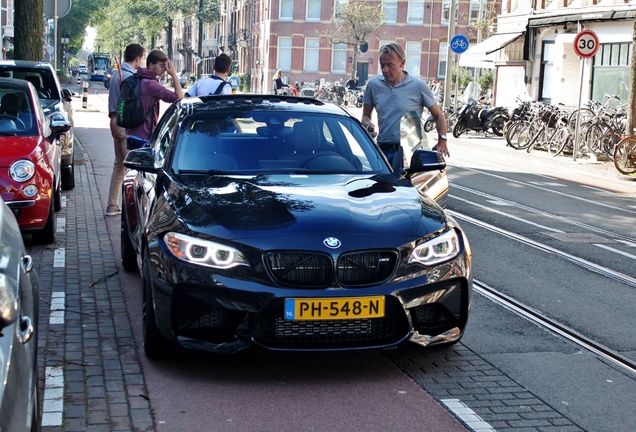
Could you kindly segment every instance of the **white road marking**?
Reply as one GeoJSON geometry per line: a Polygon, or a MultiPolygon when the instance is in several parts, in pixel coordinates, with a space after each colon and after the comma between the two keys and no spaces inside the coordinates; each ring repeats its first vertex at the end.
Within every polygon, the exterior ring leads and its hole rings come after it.
{"type": "Polygon", "coordinates": [[[445,406],[462,420],[472,431],[487,432],[495,432],[495,429],[490,424],[486,422],[471,409],[458,399],[442,399],[441,401],[445,406]]]}
{"type": "Polygon", "coordinates": [[[57,217],[56,232],[59,233],[64,233],[66,230],[66,218],[64,217],[57,217]]]}
{"type": "Polygon", "coordinates": [[[54,252],[53,267],[65,267],[65,248],[56,248],[54,252]]]}
{"type": "Polygon", "coordinates": [[[45,371],[45,385],[43,405],[42,426],[61,426],[63,419],[63,404],[64,382],[63,368],[59,366],[54,367],[47,367],[45,371]]]}
{"type": "Polygon", "coordinates": [[[619,254],[632,259],[636,260],[636,255],[633,255],[610,247],[606,245],[600,244],[595,244],[593,245],[615,253],[619,254]]]}
{"type": "Polygon", "coordinates": [[[49,324],[63,324],[65,316],[65,292],[52,292],[51,297],[49,324]]]}

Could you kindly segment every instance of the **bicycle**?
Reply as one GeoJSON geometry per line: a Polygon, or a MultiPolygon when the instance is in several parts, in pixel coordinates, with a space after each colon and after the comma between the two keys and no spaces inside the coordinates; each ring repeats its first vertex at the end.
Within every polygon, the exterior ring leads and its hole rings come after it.
{"type": "Polygon", "coordinates": [[[621,174],[629,175],[636,174],[636,136],[629,136],[624,138],[615,146],[613,154],[613,161],[616,168],[621,174]]]}

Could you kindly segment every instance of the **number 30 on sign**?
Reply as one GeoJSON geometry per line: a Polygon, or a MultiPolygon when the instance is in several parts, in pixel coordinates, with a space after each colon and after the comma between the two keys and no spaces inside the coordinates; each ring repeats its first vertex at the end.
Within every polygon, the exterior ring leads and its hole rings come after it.
{"type": "Polygon", "coordinates": [[[599,48],[599,41],[598,37],[594,31],[588,30],[583,30],[576,35],[573,43],[573,47],[576,54],[580,57],[585,58],[589,58],[594,56],[597,52],[599,48]]]}

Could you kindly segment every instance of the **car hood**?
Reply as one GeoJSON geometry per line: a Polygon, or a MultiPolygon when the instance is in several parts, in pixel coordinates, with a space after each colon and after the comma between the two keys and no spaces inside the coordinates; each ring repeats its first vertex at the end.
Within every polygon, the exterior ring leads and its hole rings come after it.
{"type": "Polygon", "coordinates": [[[230,240],[240,240],[248,238],[280,238],[316,236],[322,239],[328,236],[344,237],[357,236],[366,238],[372,243],[377,241],[378,236],[393,237],[395,242],[407,242],[443,228],[446,223],[446,214],[433,200],[420,194],[408,181],[390,175],[370,177],[339,175],[272,175],[251,177],[223,176],[182,176],[179,182],[169,183],[165,196],[170,200],[170,206],[180,220],[192,231],[230,240]]]}
{"type": "Polygon", "coordinates": [[[42,139],[44,138],[37,136],[0,136],[0,166],[4,167],[8,167],[16,160],[21,158],[32,159],[32,155],[39,146],[42,139]]]}

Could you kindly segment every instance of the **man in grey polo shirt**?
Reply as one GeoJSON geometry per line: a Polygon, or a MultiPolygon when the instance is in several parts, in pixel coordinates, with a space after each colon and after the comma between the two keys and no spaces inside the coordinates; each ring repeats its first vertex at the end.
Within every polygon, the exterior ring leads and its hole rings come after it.
{"type": "Polygon", "coordinates": [[[432,148],[445,156],[449,156],[447,145],[447,126],[442,112],[430,88],[426,82],[411,75],[403,69],[406,62],[405,54],[401,46],[396,43],[390,43],[381,47],[379,51],[379,61],[382,74],[369,80],[366,87],[363,100],[363,111],[361,121],[373,137],[377,137],[377,142],[391,163],[395,172],[401,173],[403,166],[403,153],[400,143],[400,122],[403,115],[408,112],[415,112],[420,119],[425,106],[435,120],[436,127],[438,134],[438,143],[432,148]],[[371,120],[374,108],[377,111],[379,134],[371,120]]]}

